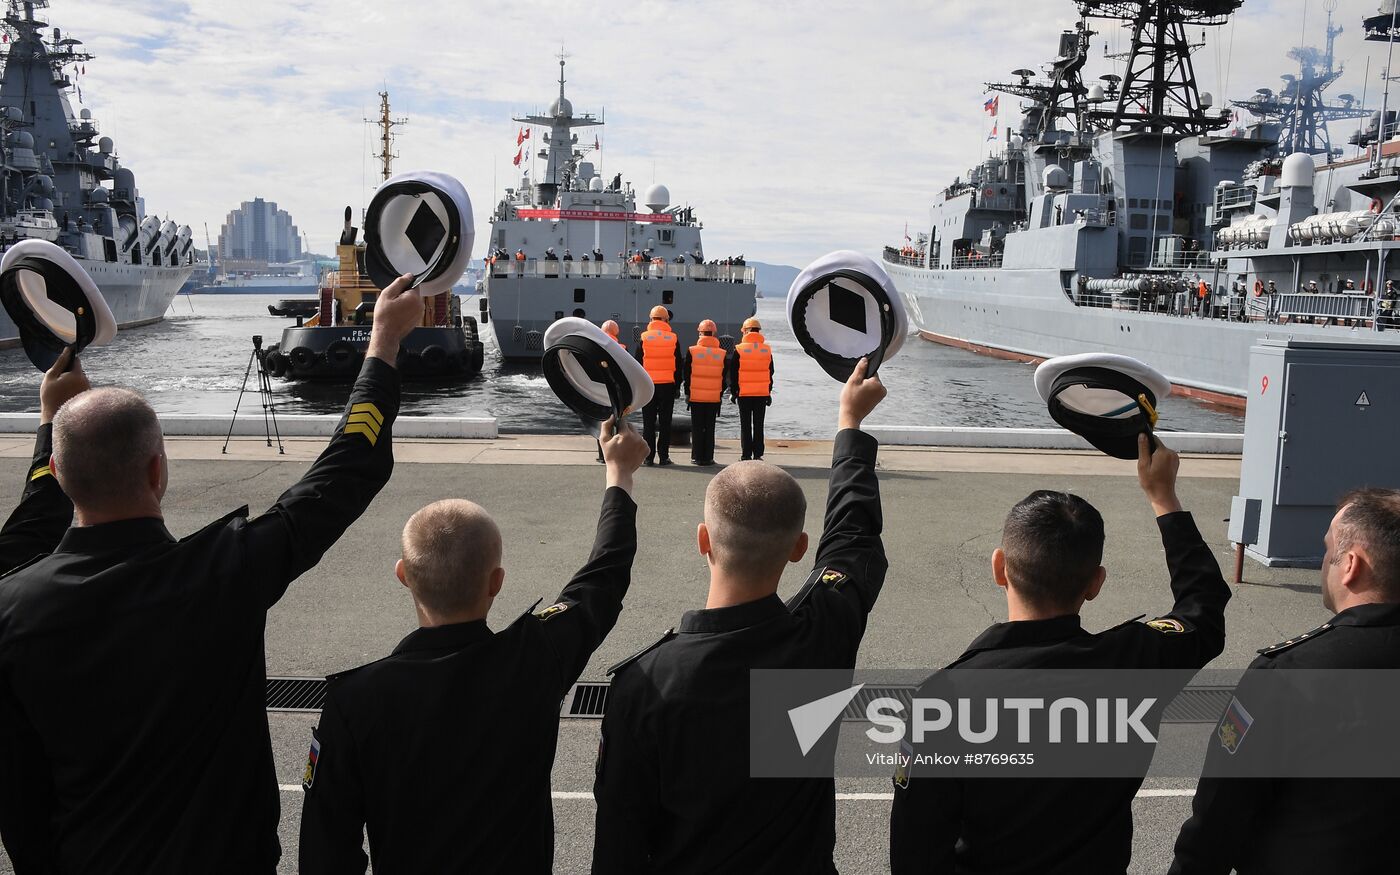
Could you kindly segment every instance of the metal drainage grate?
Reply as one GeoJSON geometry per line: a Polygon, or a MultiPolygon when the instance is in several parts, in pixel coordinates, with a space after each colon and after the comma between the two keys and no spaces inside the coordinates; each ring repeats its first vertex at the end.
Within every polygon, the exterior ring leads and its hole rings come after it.
{"type": "Polygon", "coordinates": [[[268,711],[312,712],[321,710],[326,696],[327,683],[324,678],[294,678],[281,677],[267,679],[266,690],[266,707],[268,711]]]}
{"type": "Polygon", "coordinates": [[[576,683],[562,701],[560,713],[561,718],[602,718],[605,713],[609,687],[607,682],[576,683]]]}
{"type": "MultiPolygon", "coordinates": [[[[1220,686],[1216,687],[1187,687],[1164,710],[1162,723],[1169,724],[1215,723],[1228,705],[1233,693],[1233,687],[1220,686]]],[[[321,710],[326,694],[326,681],[322,678],[283,678],[267,678],[266,705],[268,711],[297,712],[314,712],[321,710]]],[[[560,719],[599,719],[605,715],[609,689],[609,682],[581,682],[574,685],[561,702],[560,719]]],[[[897,699],[907,710],[915,688],[910,686],[868,686],[863,688],[847,706],[842,715],[842,721],[864,721],[867,707],[872,700],[879,698],[897,699]]]]}

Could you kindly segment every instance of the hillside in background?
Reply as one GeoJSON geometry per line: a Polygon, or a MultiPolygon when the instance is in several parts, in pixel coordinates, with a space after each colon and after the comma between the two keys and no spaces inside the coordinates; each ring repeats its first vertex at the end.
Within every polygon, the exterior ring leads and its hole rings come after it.
{"type": "Polygon", "coordinates": [[[748,265],[754,267],[756,272],[756,282],[759,290],[766,298],[785,297],[793,281],[800,272],[800,268],[787,265],[777,265],[754,261],[747,261],[748,265]]]}

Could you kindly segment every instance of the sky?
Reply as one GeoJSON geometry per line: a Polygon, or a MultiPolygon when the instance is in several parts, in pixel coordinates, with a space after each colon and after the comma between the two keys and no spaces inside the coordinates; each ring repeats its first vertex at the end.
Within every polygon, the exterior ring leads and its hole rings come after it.
{"type": "MultiPolygon", "coordinates": [[[[394,115],[410,119],[397,133],[395,170],[430,169],[460,177],[474,201],[478,256],[489,234],[489,217],[505,186],[517,183],[515,115],[545,110],[557,94],[558,52],[568,54],[567,93],[576,111],[606,115],[606,127],[579,131],[580,144],[600,130],[602,174],[621,172],[640,192],[654,181],[667,184],[674,204],[690,204],[704,223],[706,254],[801,266],[829,250],[848,248],[874,253],[923,227],[939,191],[987,154],[993,119],[983,112],[984,82],[1020,67],[1041,68],[1078,15],[1071,0],[1002,0],[992,15],[985,0],[826,2],[695,0],[635,0],[627,4],[573,0],[334,0],[53,0],[47,18],[96,54],[80,78],[84,102],[135,177],[149,211],[192,226],[200,248],[239,203],[261,196],[289,211],[315,252],[332,253],[346,204],[359,215],[378,181],[374,134],[363,119],[377,115],[379,90],[389,89],[394,115]]],[[[1242,99],[1297,67],[1284,56],[1293,45],[1324,43],[1325,0],[1248,0],[1229,26],[1210,29],[1195,61],[1201,89],[1242,99]]],[[[1376,9],[1376,0],[1340,0],[1337,55],[1347,72],[1332,93],[1350,92],[1377,108],[1386,46],[1362,41],[1359,20],[1376,9]]],[[[1127,36],[1116,23],[1098,22],[1088,79],[1113,69],[1103,49],[1126,46],[1127,36]]],[[[1003,97],[1001,131],[1014,118],[1016,100],[1003,97]]],[[[1333,130],[1342,143],[1355,123],[1333,130]]]]}

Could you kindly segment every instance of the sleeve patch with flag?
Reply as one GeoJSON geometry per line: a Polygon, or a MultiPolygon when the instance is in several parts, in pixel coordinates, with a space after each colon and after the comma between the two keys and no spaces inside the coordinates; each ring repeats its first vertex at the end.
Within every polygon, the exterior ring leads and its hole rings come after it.
{"type": "Polygon", "coordinates": [[[832,586],[834,588],[839,588],[847,579],[847,575],[842,572],[828,569],[823,572],[820,577],[820,582],[826,585],[832,586]]]}
{"type": "Polygon", "coordinates": [[[1183,623],[1173,618],[1160,618],[1149,621],[1146,625],[1160,632],[1169,634],[1182,633],[1187,631],[1183,623]]]}
{"type": "Polygon", "coordinates": [[[34,470],[29,477],[30,481],[36,481],[46,476],[52,476],[51,466],[45,465],[34,470]]]}
{"type": "Polygon", "coordinates": [[[320,742],[316,735],[317,730],[313,729],[308,758],[304,771],[302,784],[304,790],[310,790],[313,786],[320,753],[320,742]]]}
{"type": "Polygon", "coordinates": [[[384,417],[375,404],[368,402],[361,402],[351,406],[344,430],[345,434],[359,433],[363,435],[372,446],[376,445],[379,434],[383,425],[384,417]]]}

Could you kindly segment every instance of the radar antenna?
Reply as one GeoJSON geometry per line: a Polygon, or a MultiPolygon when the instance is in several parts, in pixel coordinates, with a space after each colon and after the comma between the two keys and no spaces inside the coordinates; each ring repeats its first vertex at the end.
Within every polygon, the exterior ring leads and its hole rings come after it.
{"type": "Polygon", "coordinates": [[[1131,43],[1116,103],[1112,108],[1089,106],[1081,115],[1097,129],[1184,137],[1203,134],[1225,127],[1229,121],[1228,111],[1208,115],[1209,105],[1202,105],[1191,56],[1201,44],[1189,42],[1186,26],[1221,26],[1244,0],[1196,0],[1186,3],[1169,0],[1076,0],[1081,13],[1086,17],[1119,21],[1131,31],[1131,43]]]}
{"type": "Polygon", "coordinates": [[[1344,29],[1333,25],[1332,15],[1338,5],[1336,0],[1327,0],[1326,52],[1307,46],[1300,46],[1288,51],[1288,57],[1299,63],[1299,75],[1282,77],[1286,85],[1276,93],[1268,89],[1259,89],[1251,99],[1231,101],[1233,105],[1279,127],[1278,141],[1281,155],[1296,152],[1333,157],[1342,153],[1332,148],[1327,124],[1333,121],[1365,118],[1368,114],[1350,94],[1339,95],[1338,102],[1327,102],[1323,93],[1343,75],[1344,69],[1335,63],[1334,48],[1335,39],[1344,29]]]}
{"type": "Polygon", "coordinates": [[[380,116],[376,119],[365,119],[365,123],[375,125],[380,128],[380,151],[372,156],[382,163],[381,173],[383,181],[388,181],[392,175],[392,161],[400,155],[392,150],[395,137],[392,129],[409,123],[407,118],[393,118],[391,114],[388,91],[378,92],[381,99],[380,116]]]}

